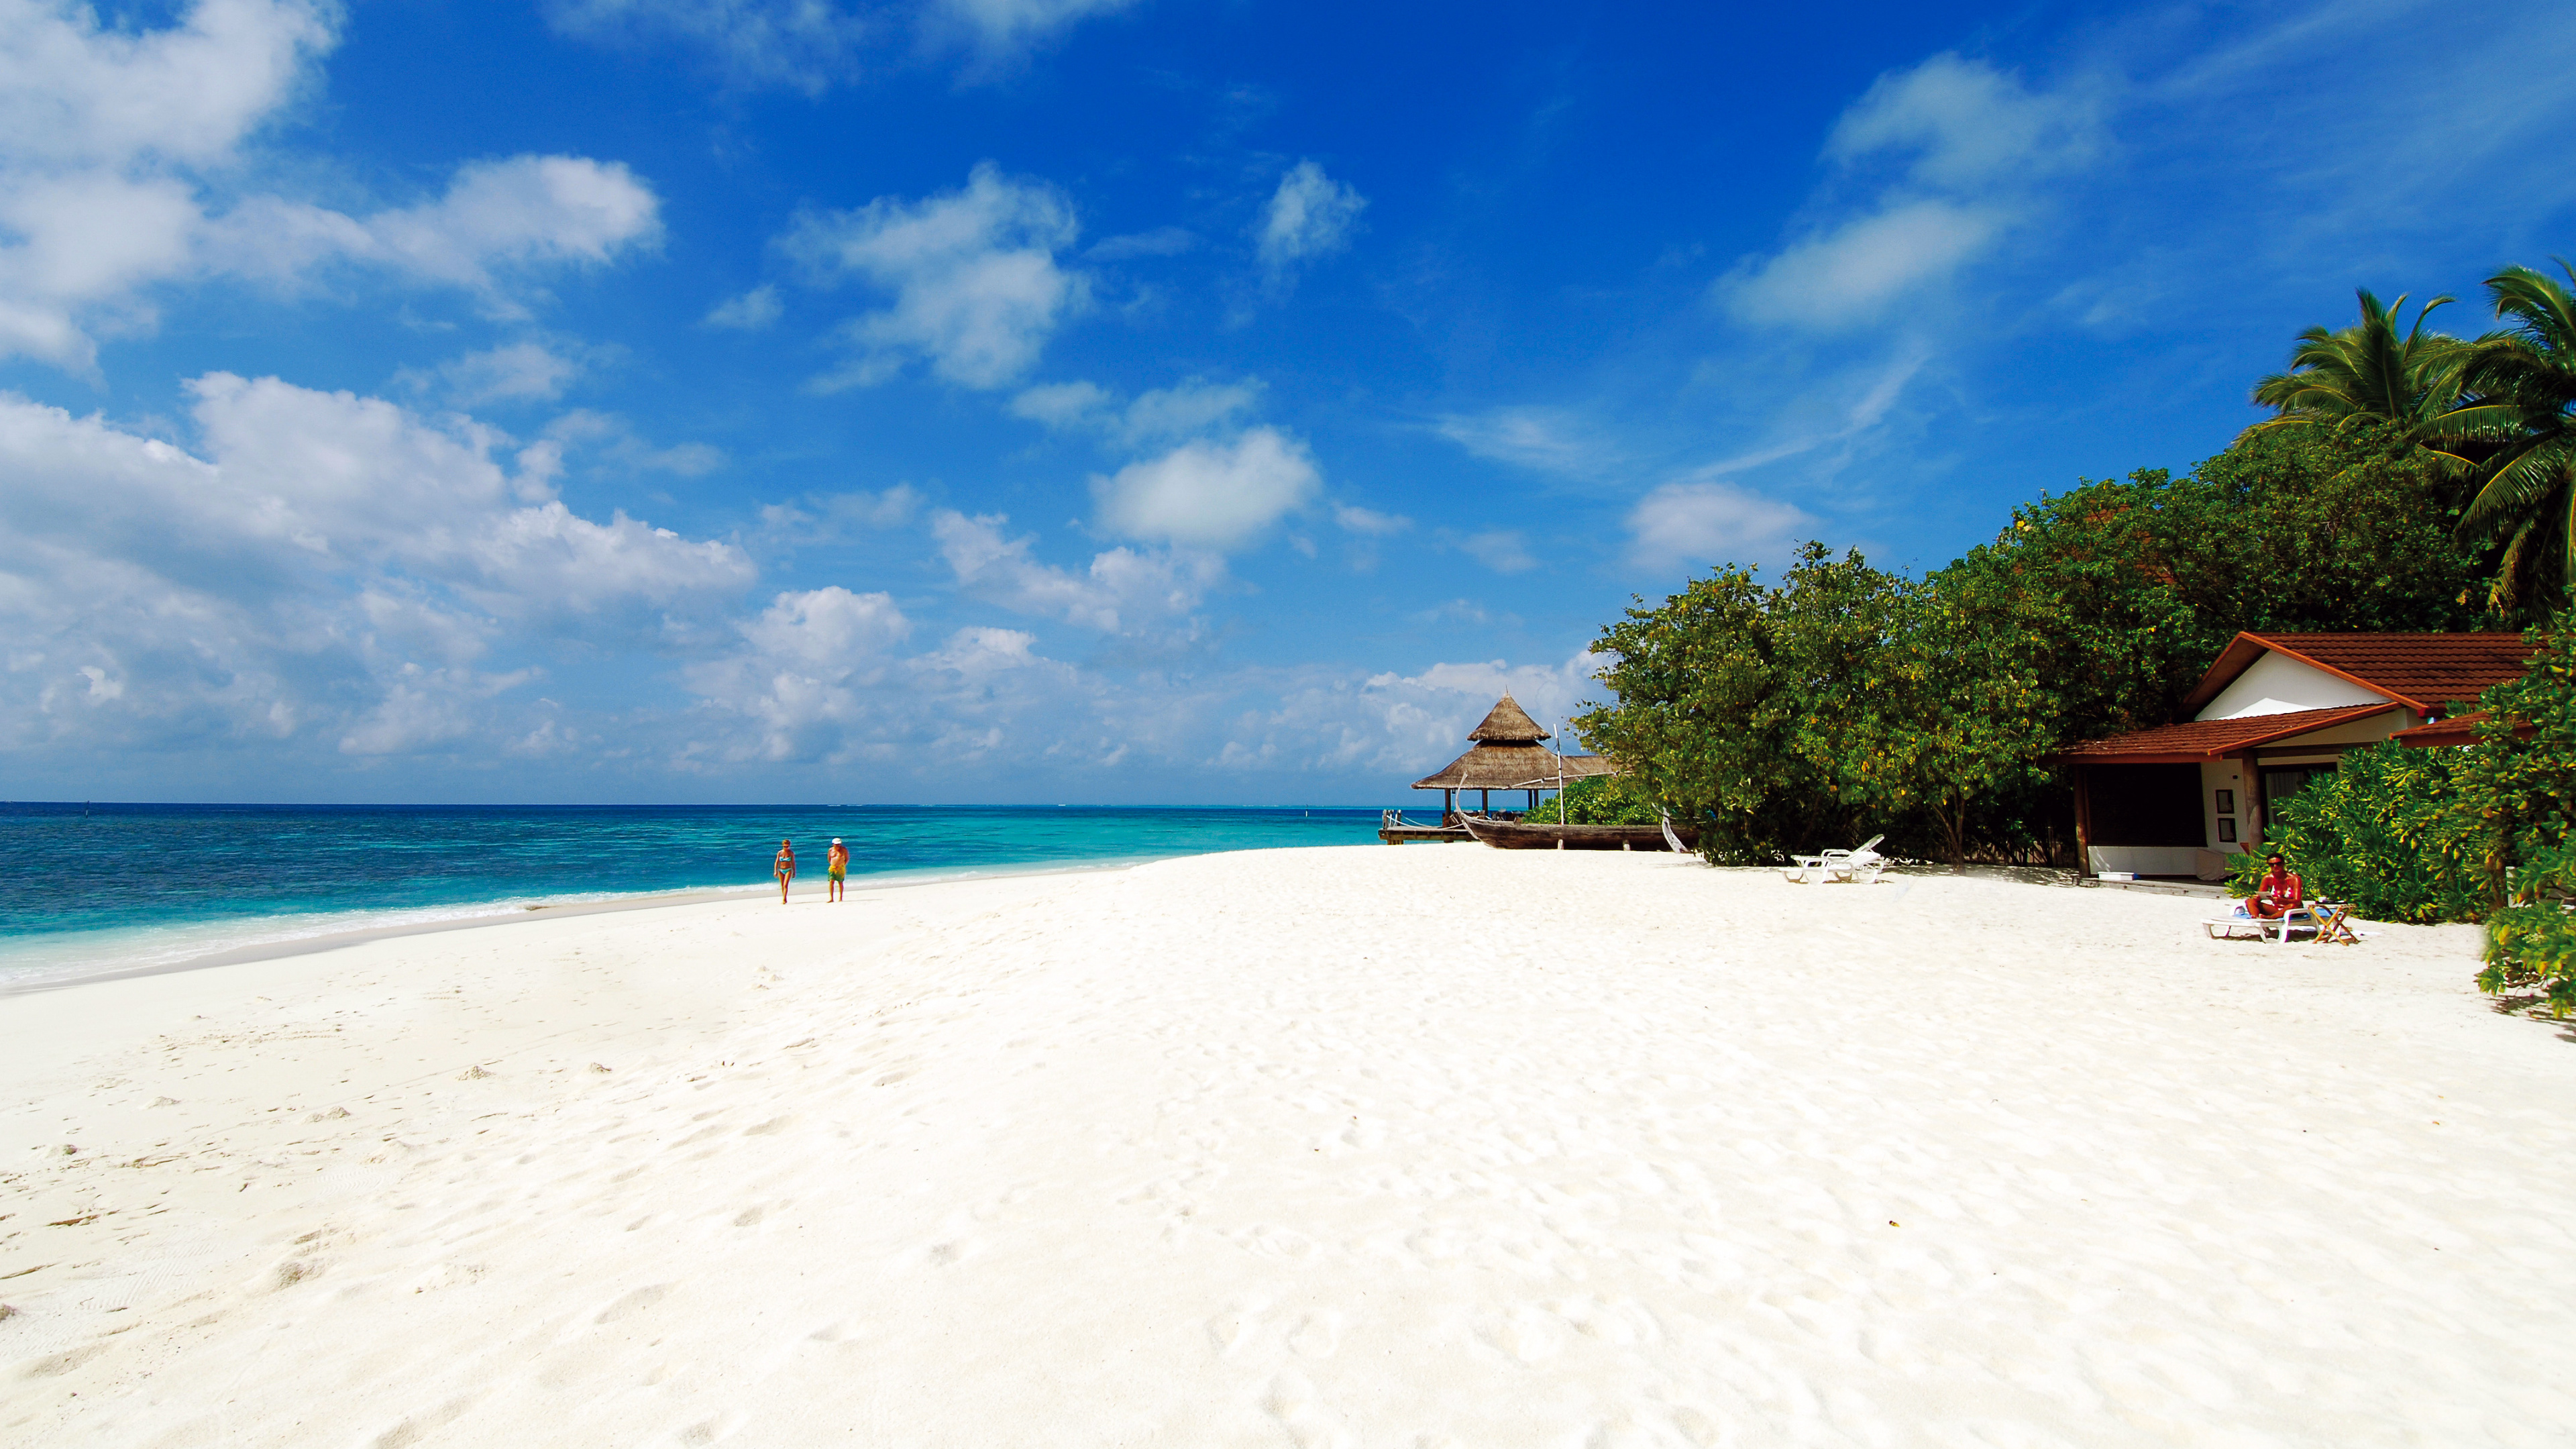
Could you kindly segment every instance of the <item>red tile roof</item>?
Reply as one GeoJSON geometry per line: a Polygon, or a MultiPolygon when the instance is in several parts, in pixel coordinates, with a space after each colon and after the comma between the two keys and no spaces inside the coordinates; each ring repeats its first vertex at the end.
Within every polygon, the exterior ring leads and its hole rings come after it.
{"type": "Polygon", "coordinates": [[[2280,652],[2395,699],[2423,715],[2451,702],[2473,700],[2485,688],[2523,675],[2531,648],[2518,633],[2332,633],[2259,635],[2247,632],[2238,634],[2182,704],[2184,712],[2195,712],[2212,700],[2266,652],[2280,652]]]}
{"type": "MultiPolygon", "coordinates": [[[[2477,726],[2490,718],[2492,712],[2481,710],[2427,723],[2394,733],[2391,738],[2409,747],[2444,747],[2467,746],[2475,743],[2477,726]]],[[[2518,719],[2514,723],[2514,734],[2527,739],[2535,732],[2529,722],[2518,719]]]]}
{"type": "Polygon", "coordinates": [[[2188,721],[2071,745],[2050,757],[2060,762],[2086,764],[2187,763],[2212,760],[2276,741],[2379,715],[2400,707],[2393,703],[2294,712],[2208,721],[2188,721]]]}

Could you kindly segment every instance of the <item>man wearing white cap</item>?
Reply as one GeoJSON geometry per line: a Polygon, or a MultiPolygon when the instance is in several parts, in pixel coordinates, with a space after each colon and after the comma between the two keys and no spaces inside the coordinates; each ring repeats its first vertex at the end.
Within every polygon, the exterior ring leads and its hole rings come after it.
{"type": "Polygon", "coordinates": [[[850,854],[840,837],[834,837],[827,855],[828,883],[828,901],[840,902],[844,897],[846,872],[850,854]]]}

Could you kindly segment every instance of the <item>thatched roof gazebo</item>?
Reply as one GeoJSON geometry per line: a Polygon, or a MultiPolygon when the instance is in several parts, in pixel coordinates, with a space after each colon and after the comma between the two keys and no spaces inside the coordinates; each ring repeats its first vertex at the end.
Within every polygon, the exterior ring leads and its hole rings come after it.
{"type": "Polygon", "coordinates": [[[1559,754],[1540,743],[1551,738],[1507,692],[1471,734],[1472,748],[1441,770],[1414,783],[1411,789],[1444,791],[1443,824],[1456,823],[1456,795],[1469,789],[1481,793],[1480,809],[1489,809],[1492,790],[1528,791],[1530,807],[1536,808],[1538,794],[1576,780],[1617,773],[1616,768],[1605,756],[1559,754]]]}

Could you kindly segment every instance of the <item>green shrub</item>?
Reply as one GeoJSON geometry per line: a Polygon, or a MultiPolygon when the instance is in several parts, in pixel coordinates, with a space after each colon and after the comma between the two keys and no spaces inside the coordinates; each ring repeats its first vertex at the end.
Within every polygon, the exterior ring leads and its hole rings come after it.
{"type": "MultiPolygon", "coordinates": [[[[2346,753],[2339,769],[2315,780],[2282,804],[2268,833],[2264,849],[2280,851],[2300,876],[2309,898],[2349,902],[2368,919],[2421,923],[2481,919],[2486,913],[2484,870],[2487,853],[2479,818],[2461,809],[2458,777],[2469,751],[2410,748],[2384,742],[2346,753]]],[[[2245,895],[2262,872],[2261,856],[2240,857],[2236,872],[2246,879],[2245,895]]]]}
{"type": "MultiPolygon", "coordinates": [[[[1563,794],[1565,824],[1648,825],[1659,823],[1663,812],[1643,785],[1627,776],[1612,776],[1572,781],[1563,794]]],[[[1551,798],[1525,817],[1534,822],[1555,823],[1560,819],[1557,802],[1551,798]]]]}
{"type": "Polygon", "coordinates": [[[2544,994],[2553,1015],[2564,1017],[2576,1012],[2576,914],[2553,902],[2511,906],[2495,913],[2487,922],[2486,969],[2477,977],[2480,988],[2493,995],[2515,990],[2537,990],[2544,994]]]}

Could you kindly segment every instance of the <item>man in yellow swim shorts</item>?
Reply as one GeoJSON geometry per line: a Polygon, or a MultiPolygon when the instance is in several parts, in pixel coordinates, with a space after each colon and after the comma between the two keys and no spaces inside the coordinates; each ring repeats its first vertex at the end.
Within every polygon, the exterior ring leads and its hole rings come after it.
{"type": "Polygon", "coordinates": [[[838,902],[844,899],[846,874],[850,853],[840,837],[834,837],[827,855],[829,901],[838,902]]]}

